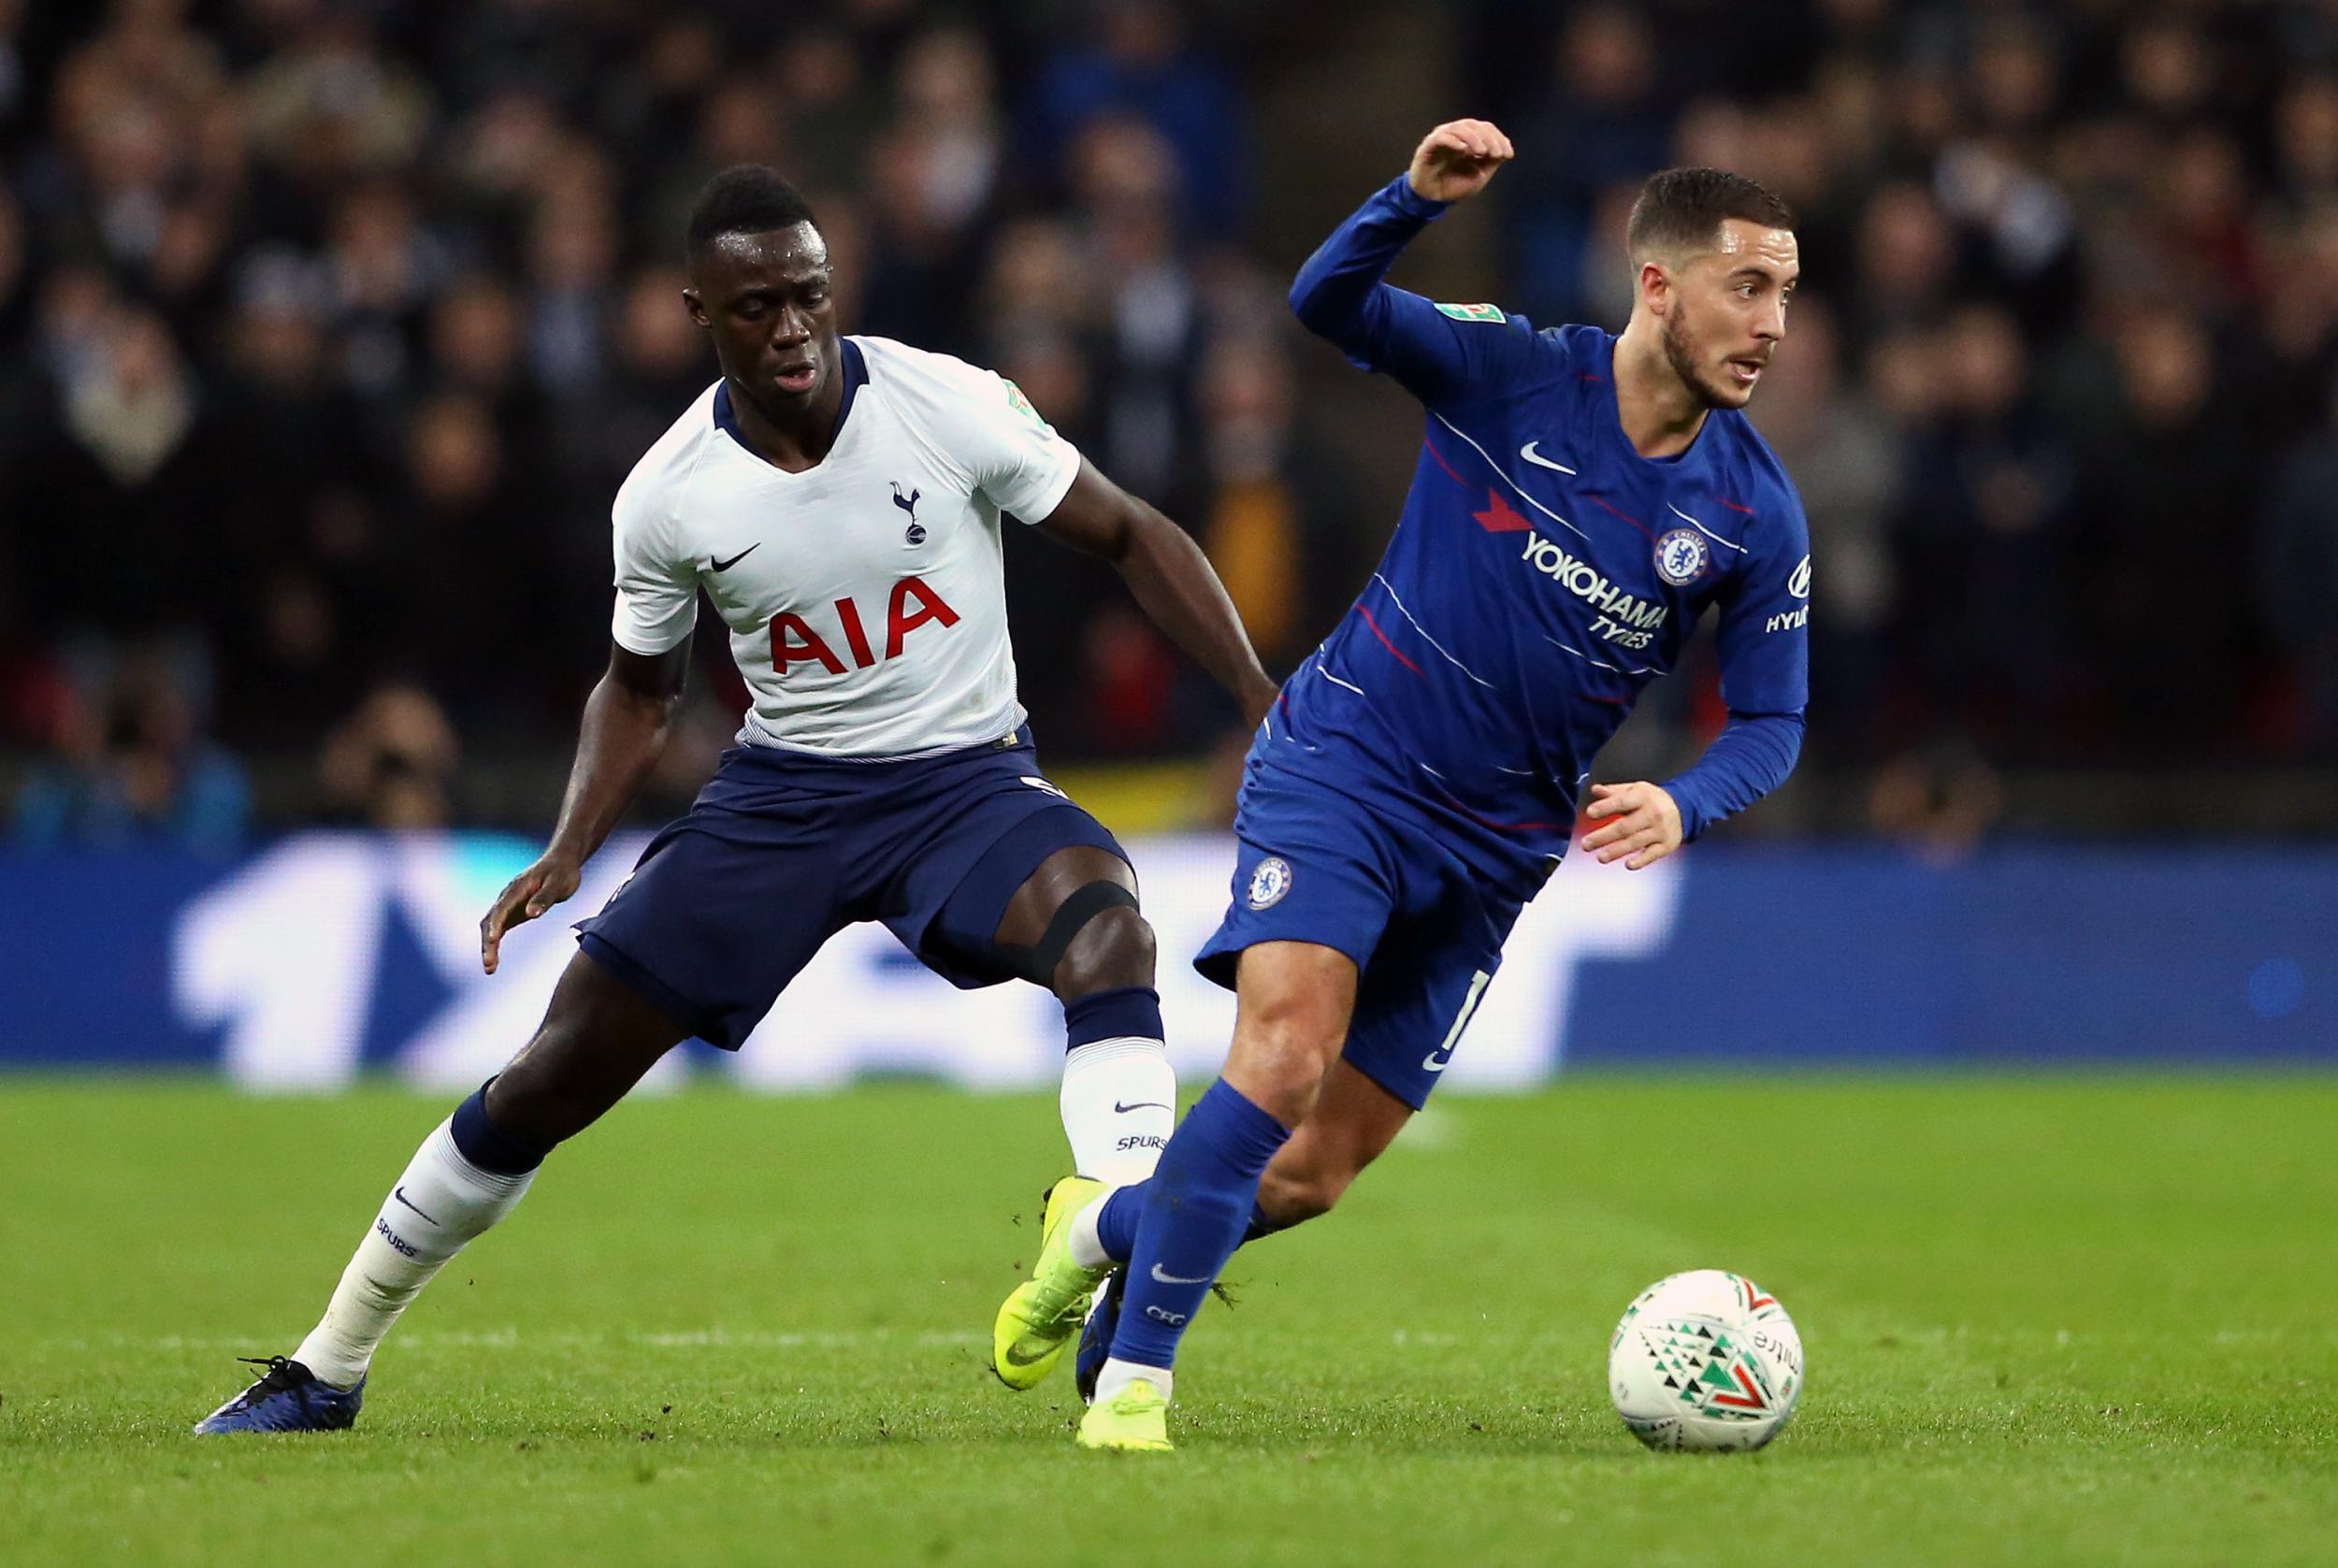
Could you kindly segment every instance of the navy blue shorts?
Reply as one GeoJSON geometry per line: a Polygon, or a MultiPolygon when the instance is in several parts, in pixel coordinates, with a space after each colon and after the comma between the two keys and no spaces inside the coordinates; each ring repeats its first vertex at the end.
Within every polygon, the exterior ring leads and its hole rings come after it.
{"type": "Polygon", "coordinates": [[[1252,765],[1246,772],[1235,822],[1238,850],[1229,911],[1194,962],[1203,975],[1231,989],[1240,952],[1257,942],[1289,940],[1329,946],[1353,958],[1360,971],[1358,997],[1343,1055],[1350,1064],[1415,1111],[1425,1104],[1500,963],[1502,948],[1523,901],[1498,889],[1421,827],[1392,816],[1328,784],[1252,765]]]}
{"type": "Polygon", "coordinates": [[[1113,836],[1042,775],[1027,728],[1006,741],[925,759],[849,763],[745,745],[729,751],[687,813],[659,832],[600,913],[577,925],[582,949],[696,1037],[735,1050],[830,936],[849,924],[879,920],[930,969],[964,989],[1011,979],[991,941],[1011,897],[1047,856],[1069,845],[1093,845],[1127,860],[1113,836]]]}

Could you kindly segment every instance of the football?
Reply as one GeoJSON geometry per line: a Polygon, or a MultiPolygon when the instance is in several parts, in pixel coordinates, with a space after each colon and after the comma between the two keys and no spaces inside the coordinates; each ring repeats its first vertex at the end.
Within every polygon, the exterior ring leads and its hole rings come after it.
{"type": "Polygon", "coordinates": [[[1616,1410],[1628,1429],[1651,1448],[1668,1450],[1713,1451],[1760,1448],[1784,1429],[1796,1407],[1804,1381],[1804,1353],[1797,1329],[1780,1302],[1745,1276],[1709,1268],[1670,1275],[1642,1292],[1628,1305],[1610,1341],[1608,1381],[1616,1410]]]}

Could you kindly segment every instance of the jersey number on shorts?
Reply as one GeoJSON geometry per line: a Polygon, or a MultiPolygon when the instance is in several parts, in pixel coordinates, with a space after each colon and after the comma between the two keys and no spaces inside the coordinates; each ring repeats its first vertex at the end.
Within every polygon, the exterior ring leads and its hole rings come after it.
{"type": "MultiPolygon", "coordinates": [[[[892,588],[887,611],[884,659],[900,657],[907,633],[931,621],[948,628],[958,623],[960,616],[923,579],[913,575],[898,581],[892,588]]],[[[831,675],[843,675],[847,669],[828,640],[801,615],[786,611],[770,622],[771,655],[775,675],[784,678],[792,662],[817,662],[831,675]]],[[[877,663],[858,604],[849,597],[834,601],[833,609],[841,628],[843,644],[852,656],[854,668],[865,669],[877,663]]]]}

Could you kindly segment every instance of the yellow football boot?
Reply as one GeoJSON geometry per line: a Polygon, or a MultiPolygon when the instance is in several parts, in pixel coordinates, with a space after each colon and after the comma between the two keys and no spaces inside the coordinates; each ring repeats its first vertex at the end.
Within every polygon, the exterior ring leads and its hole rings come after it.
{"type": "Polygon", "coordinates": [[[1168,1403],[1149,1379],[1134,1378],[1107,1400],[1101,1400],[1088,1408],[1078,1428],[1077,1442],[1081,1447],[1092,1450],[1129,1452],[1168,1452],[1174,1447],[1166,1433],[1165,1416],[1168,1403]]]}
{"type": "Polygon", "coordinates": [[[1071,1218],[1110,1189],[1104,1183],[1075,1175],[1055,1183],[1046,1197],[1040,1251],[1030,1279],[1019,1285],[1003,1304],[993,1325],[993,1371],[1011,1388],[1027,1391],[1044,1381],[1076,1338],[1094,1288],[1112,1271],[1109,1263],[1090,1270],[1075,1263],[1069,1248],[1069,1230],[1071,1218]]]}

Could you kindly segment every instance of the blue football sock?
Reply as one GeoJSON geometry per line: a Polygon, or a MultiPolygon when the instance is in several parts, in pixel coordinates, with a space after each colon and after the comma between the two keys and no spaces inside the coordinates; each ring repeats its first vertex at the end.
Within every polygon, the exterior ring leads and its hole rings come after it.
{"type": "MultiPolygon", "coordinates": [[[[1116,1188],[1106,1199],[1095,1223],[1097,1241],[1107,1258],[1117,1263],[1125,1263],[1133,1254],[1149,1180],[1116,1188]]],[[[1255,1202],[1237,1247],[1289,1228],[1286,1224],[1273,1219],[1255,1202]]]]}
{"type": "Polygon", "coordinates": [[[1145,1185],[1127,1273],[1126,1296],[1110,1353],[1115,1359],[1164,1369],[1172,1366],[1178,1341],[1250,1222],[1262,1173],[1291,1130],[1220,1079],[1206,1091],[1174,1134],[1152,1178],[1145,1185]]]}
{"type": "Polygon", "coordinates": [[[1133,1253],[1139,1224],[1152,1178],[1147,1180],[1119,1187],[1107,1197],[1097,1217],[1096,1232],[1099,1244],[1107,1257],[1124,1264],[1133,1253]]]}

